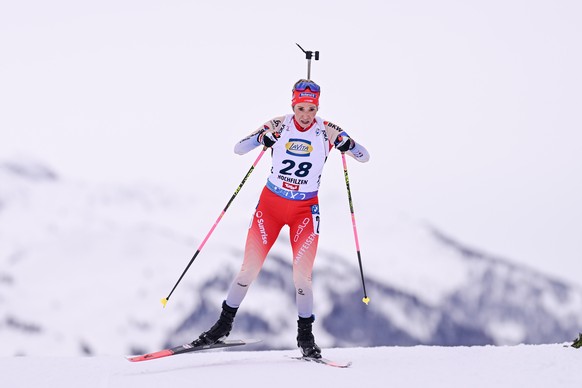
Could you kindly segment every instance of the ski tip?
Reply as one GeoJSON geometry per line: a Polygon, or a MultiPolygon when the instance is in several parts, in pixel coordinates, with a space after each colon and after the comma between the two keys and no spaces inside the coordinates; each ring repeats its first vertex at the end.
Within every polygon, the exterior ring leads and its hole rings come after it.
{"type": "Polygon", "coordinates": [[[167,298],[163,298],[162,297],[161,302],[163,306],[163,308],[165,308],[168,301],[168,299],[167,298]]]}
{"type": "Polygon", "coordinates": [[[369,304],[370,300],[370,298],[368,297],[364,297],[362,300],[362,302],[366,304],[367,305],[369,304]]]}

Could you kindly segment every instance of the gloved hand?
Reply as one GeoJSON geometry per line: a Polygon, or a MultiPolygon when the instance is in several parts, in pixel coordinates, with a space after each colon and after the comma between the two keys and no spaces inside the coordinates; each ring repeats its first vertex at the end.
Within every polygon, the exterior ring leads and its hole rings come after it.
{"type": "Polygon", "coordinates": [[[262,144],[266,147],[272,147],[280,137],[282,135],[278,132],[273,132],[267,131],[269,132],[263,132],[259,134],[257,138],[258,142],[262,144]]]}
{"type": "Polygon", "coordinates": [[[335,148],[342,152],[346,152],[352,149],[355,145],[355,141],[349,137],[347,136],[338,135],[334,144],[335,148]]]}

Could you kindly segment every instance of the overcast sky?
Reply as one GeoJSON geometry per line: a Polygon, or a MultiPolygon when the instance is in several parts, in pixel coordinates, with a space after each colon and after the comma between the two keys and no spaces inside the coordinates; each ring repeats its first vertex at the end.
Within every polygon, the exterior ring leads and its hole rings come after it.
{"type": "MultiPolygon", "coordinates": [[[[0,159],[34,158],[50,165],[64,178],[97,182],[146,182],[209,194],[209,199],[219,198],[222,206],[257,155],[236,156],[231,149],[238,140],[270,118],[290,112],[290,88],[298,78],[306,77],[306,60],[295,44],[320,52],[321,60],[312,63],[312,78],[322,85],[320,116],[338,124],[369,149],[372,159],[367,165],[349,164],[359,223],[365,225],[367,215],[391,217],[392,212],[402,212],[435,225],[464,243],[576,282],[582,272],[582,124],[582,54],[579,47],[582,36],[582,2],[576,0],[410,1],[177,1],[25,1],[3,1],[0,6],[0,159]]],[[[338,157],[329,160],[327,170],[342,169],[338,157]]]]}

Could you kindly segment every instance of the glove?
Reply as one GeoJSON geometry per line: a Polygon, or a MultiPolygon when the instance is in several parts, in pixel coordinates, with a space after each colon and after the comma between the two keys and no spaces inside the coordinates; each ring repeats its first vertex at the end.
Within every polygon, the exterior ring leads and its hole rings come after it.
{"type": "Polygon", "coordinates": [[[281,135],[279,132],[263,132],[258,135],[257,139],[259,143],[260,143],[266,147],[272,147],[276,142],[281,135]]]}
{"type": "Polygon", "coordinates": [[[335,148],[342,152],[346,152],[354,148],[355,144],[354,140],[347,136],[338,135],[334,144],[335,148]]]}

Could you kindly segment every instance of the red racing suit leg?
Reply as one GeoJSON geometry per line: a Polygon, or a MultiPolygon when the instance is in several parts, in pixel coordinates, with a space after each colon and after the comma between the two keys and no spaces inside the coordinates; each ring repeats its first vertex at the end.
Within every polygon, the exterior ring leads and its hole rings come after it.
{"type": "Polygon", "coordinates": [[[312,271],[317,249],[319,237],[319,223],[320,219],[318,201],[317,197],[306,200],[292,200],[281,197],[275,194],[266,187],[261,195],[247,235],[243,262],[240,271],[233,281],[229,290],[226,301],[230,307],[239,307],[249,288],[258,275],[269,251],[275,242],[283,226],[288,225],[293,255],[293,278],[296,291],[296,300],[299,317],[311,317],[313,308],[312,277],[312,271]]]}

